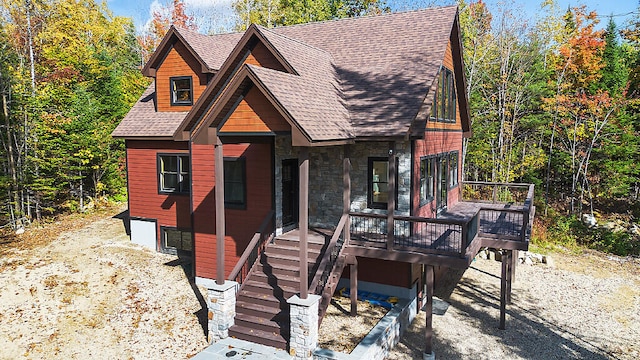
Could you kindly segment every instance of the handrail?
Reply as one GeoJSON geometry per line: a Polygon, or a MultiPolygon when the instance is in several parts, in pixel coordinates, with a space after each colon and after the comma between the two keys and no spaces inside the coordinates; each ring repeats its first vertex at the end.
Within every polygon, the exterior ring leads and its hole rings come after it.
{"type": "MultiPolygon", "coordinates": [[[[247,271],[253,266],[253,262],[260,256],[259,251],[265,241],[266,240],[271,238],[271,236],[264,236],[268,225],[272,222],[275,212],[271,209],[270,211],[262,222],[258,229],[245,249],[229,276],[227,280],[236,281],[242,270],[247,265],[247,271]],[[251,260],[252,264],[247,264],[255,250],[258,250],[258,254],[251,260]]],[[[273,231],[269,231],[269,235],[272,235],[273,231]]],[[[242,283],[242,279],[240,279],[239,283],[242,283]]]]}
{"type": "Polygon", "coordinates": [[[309,293],[316,294],[316,289],[320,280],[326,271],[327,266],[331,260],[331,253],[335,247],[346,223],[349,215],[347,214],[343,214],[327,246],[325,254],[322,259],[317,271],[309,287],[309,293]]]}
{"type": "Polygon", "coordinates": [[[464,184],[475,185],[500,186],[519,187],[529,187],[534,184],[524,183],[506,183],[500,182],[498,183],[494,182],[472,181],[462,181],[461,184],[466,185],[464,184]]]}
{"type": "MultiPolygon", "coordinates": [[[[429,218],[413,216],[399,215],[394,215],[394,220],[409,221],[415,221],[431,223],[438,224],[449,224],[463,226],[467,221],[463,220],[442,218],[429,218]]],[[[354,216],[366,217],[383,219],[387,219],[387,215],[385,214],[368,213],[356,212],[350,212],[349,215],[354,216]]]]}

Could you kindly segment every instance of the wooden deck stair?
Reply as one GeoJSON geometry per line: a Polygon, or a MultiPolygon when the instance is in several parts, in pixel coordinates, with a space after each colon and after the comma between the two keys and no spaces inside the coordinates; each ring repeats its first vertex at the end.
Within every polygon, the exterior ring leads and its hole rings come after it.
{"type": "MultiPolygon", "coordinates": [[[[286,300],[299,292],[299,240],[297,230],[278,236],[272,244],[268,244],[262,257],[256,262],[249,275],[242,285],[237,295],[235,325],[229,329],[229,336],[286,350],[289,338],[289,307],[286,300]]],[[[313,277],[326,247],[326,237],[317,233],[310,232],[308,238],[308,255],[309,277],[313,277]]]]}

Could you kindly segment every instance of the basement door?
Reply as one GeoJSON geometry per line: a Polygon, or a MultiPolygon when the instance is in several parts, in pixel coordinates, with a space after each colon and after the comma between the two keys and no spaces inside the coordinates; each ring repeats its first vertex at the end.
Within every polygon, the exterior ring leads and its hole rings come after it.
{"type": "Polygon", "coordinates": [[[283,231],[288,231],[294,229],[298,224],[299,188],[298,159],[287,159],[282,161],[282,211],[283,231]]]}

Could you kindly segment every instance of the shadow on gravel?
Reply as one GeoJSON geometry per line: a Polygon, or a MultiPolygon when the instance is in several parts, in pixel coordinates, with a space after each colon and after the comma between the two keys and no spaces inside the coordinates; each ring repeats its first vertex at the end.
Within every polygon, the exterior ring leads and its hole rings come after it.
{"type": "MultiPolygon", "coordinates": [[[[465,316],[483,333],[500,339],[503,344],[520,357],[524,359],[587,359],[601,360],[613,358],[611,354],[606,357],[607,352],[589,339],[582,338],[577,334],[553,324],[532,311],[518,306],[518,302],[527,299],[517,298],[518,293],[514,293],[513,303],[507,306],[507,319],[506,330],[499,330],[499,277],[494,285],[487,286],[471,279],[465,278],[458,283],[455,289],[460,296],[466,298],[465,303],[453,300],[449,297],[441,297],[447,302],[465,316]]],[[[465,338],[460,338],[453,341],[439,336],[437,328],[438,316],[434,316],[434,332],[433,345],[437,358],[454,360],[458,359],[469,358],[469,353],[460,353],[456,351],[455,343],[466,342],[465,338]]],[[[406,355],[416,358],[421,358],[424,347],[424,326],[416,326],[408,329],[401,342],[410,351],[406,355]]],[[[494,276],[472,266],[466,271],[478,271],[494,276]]],[[[479,358],[490,358],[491,351],[487,348],[487,355],[479,358]]],[[[438,295],[452,294],[447,289],[438,295]]],[[[420,312],[417,316],[424,317],[424,312],[420,312]]]]}
{"type": "Polygon", "coordinates": [[[118,214],[114,215],[112,218],[121,220],[123,223],[124,228],[126,232],[126,234],[130,236],[131,234],[130,219],[129,210],[127,209],[118,214]]]}
{"type": "Polygon", "coordinates": [[[208,311],[206,301],[195,282],[193,264],[193,260],[191,256],[178,252],[178,259],[165,263],[164,265],[173,267],[177,266],[181,266],[195,296],[199,303],[201,308],[192,314],[197,317],[199,323],[202,328],[205,338],[208,336],[208,311]]]}

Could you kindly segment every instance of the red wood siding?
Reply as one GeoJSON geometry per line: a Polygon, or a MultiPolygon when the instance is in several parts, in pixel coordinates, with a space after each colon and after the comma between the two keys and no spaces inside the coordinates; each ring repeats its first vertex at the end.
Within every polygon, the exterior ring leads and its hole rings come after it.
{"type": "Polygon", "coordinates": [[[262,42],[258,42],[251,51],[251,52],[246,58],[244,63],[263,67],[285,72],[285,68],[267,48],[262,42]]]}
{"type": "Polygon", "coordinates": [[[206,87],[207,83],[207,78],[206,74],[201,73],[201,65],[191,54],[181,42],[176,42],[174,46],[169,52],[156,71],[156,94],[158,107],[158,111],[163,112],[168,112],[172,111],[181,112],[185,112],[190,110],[192,106],[171,106],[170,78],[180,76],[191,76],[193,89],[193,102],[194,104],[206,87]]]}
{"type": "Polygon", "coordinates": [[[186,229],[191,229],[190,208],[189,194],[179,195],[158,194],[158,180],[157,153],[179,153],[188,154],[188,146],[186,142],[161,141],[141,141],[127,140],[126,144],[127,150],[127,170],[129,194],[129,206],[130,216],[149,219],[156,219],[158,224],[157,233],[159,242],[160,226],[175,227],[186,229]]]}
{"type": "Polygon", "coordinates": [[[291,129],[289,124],[258,89],[254,86],[249,91],[226,121],[221,129],[222,132],[247,132],[251,133],[270,132],[277,132],[290,131],[291,129]]]}
{"type": "MultiPolygon", "coordinates": [[[[242,254],[251,238],[265,217],[272,207],[272,157],[271,144],[224,144],[224,157],[244,157],[246,162],[247,200],[247,206],[246,210],[229,209],[225,211],[226,226],[225,249],[225,277],[229,274],[242,254]]],[[[215,191],[214,147],[210,145],[200,145],[192,144],[192,161],[194,230],[196,253],[196,276],[208,278],[215,278],[216,274],[215,191]]]]}
{"type": "MultiPolygon", "coordinates": [[[[415,174],[412,186],[412,194],[414,207],[412,211],[413,216],[430,217],[436,217],[431,207],[435,208],[435,199],[430,203],[420,206],[420,158],[424,156],[435,155],[440,154],[445,152],[458,151],[458,182],[462,181],[462,174],[461,170],[462,162],[462,132],[436,131],[427,131],[425,134],[425,139],[415,141],[413,172],[415,174]]],[[[450,206],[459,201],[460,191],[460,185],[448,190],[448,199],[447,204],[450,206]]]]}
{"type": "MultiPolygon", "coordinates": [[[[411,264],[409,263],[384,260],[372,258],[358,257],[358,281],[364,281],[395,286],[407,288],[411,287],[412,281],[411,264]]],[[[350,271],[347,265],[340,277],[350,279],[350,271]]]]}

